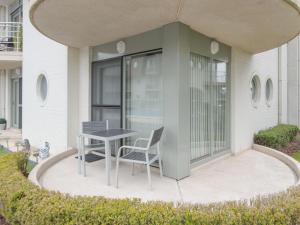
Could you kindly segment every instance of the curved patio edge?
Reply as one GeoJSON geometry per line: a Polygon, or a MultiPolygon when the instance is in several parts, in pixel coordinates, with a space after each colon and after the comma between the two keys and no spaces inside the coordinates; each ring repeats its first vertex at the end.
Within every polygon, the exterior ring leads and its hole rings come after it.
{"type": "Polygon", "coordinates": [[[294,159],[286,154],[283,153],[277,150],[264,146],[256,144],[253,144],[253,149],[255,150],[271,156],[275,158],[276,158],[284,163],[292,169],[296,175],[297,179],[295,186],[296,186],[300,185],[300,163],[298,162],[294,159]]]}
{"type": "Polygon", "coordinates": [[[70,148],[65,151],[54,155],[49,157],[49,158],[41,162],[36,166],[34,168],[30,173],[28,177],[29,180],[40,187],[42,187],[39,181],[40,178],[46,170],[59,161],[67,157],[76,153],[77,151],[76,149],[70,148]]]}

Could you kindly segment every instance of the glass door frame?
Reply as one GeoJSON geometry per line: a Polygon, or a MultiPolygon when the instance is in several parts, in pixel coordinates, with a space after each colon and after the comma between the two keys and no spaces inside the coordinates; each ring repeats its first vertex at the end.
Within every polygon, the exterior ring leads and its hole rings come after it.
{"type": "MultiPolygon", "coordinates": [[[[94,70],[93,69],[93,65],[97,63],[113,61],[114,60],[121,60],[121,92],[120,113],[120,126],[121,128],[125,128],[125,119],[124,121],[125,115],[124,116],[125,111],[125,107],[126,107],[124,103],[125,101],[125,85],[126,67],[125,63],[126,57],[132,56],[143,55],[154,53],[163,53],[162,48],[157,48],[159,49],[156,49],[144,51],[133,53],[127,54],[120,56],[113,57],[101,60],[97,60],[92,62],[91,65],[90,88],[90,106],[89,108],[91,109],[90,113],[90,117],[92,121],[93,115],[93,107],[102,107],[101,105],[97,105],[93,104],[93,89],[92,84],[93,80],[92,78],[94,70]]],[[[117,106],[111,105],[105,105],[106,108],[106,106],[112,108],[116,107],[117,106]]]]}
{"type": "MultiPolygon", "coordinates": [[[[214,68],[213,68],[215,60],[216,61],[226,63],[227,74],[226,75],[226,85],[227,89],[226,100],[227,113],[225,115],[225,123],[227,126],[225,133],[228,139],[228,147],[226,147],[220,151],[216,151],[213,147],[214,128],[213,126],[214,118],[213,120],[212,110],[213,106],[212,103],[209,107],[210,114],[208,120],[209,118],[209,125],[210,123],[209,131],[210,135],[209,154],[194,159],[190,158],[191,168],[194,168],[207,162],[217,158],[230,152],[231,148],[231,92],[231,59],[226,60],[217,58],[216,57],[204,55],[191,51],[190,54],[190,59],[192,54],[200,56],[209,58],[209,80],[211,85],[212,83],[214,68]]],[[[209,101],[213,100],[212,99],[212,90],[210,90],[209,95],[209,101]]],[[[190,127],[192,122],[191,114],[190,117],[190,127]]],[[[190,93],[190,102],[192,97],[190,93]]],[[[191,76],[191,72],[190,70],[190,74],[191,76]]],[[[191,135],[190,138],[191,140],[191,135]]]]}
{"type": "Polygon", "coordinates": [[[104,59],[106,60],[93,61],[92,64],[90,82],[90,92],[91,96],[90,99],[91,107],[90,105],[91,110],[90,115],[91,121],[93,118],[93,108],[97,108],[116,109],[120,109],[120,127],[122,127],[123,121],[122,115],[123,115],[123,72],[123,57],[112,57],[114,58],[104,59]],[[119,60],[120,64],[120,105],[102,104],[93,104],[93,83],[94,65],[96,64],[108,62],[116,61],[119,60]]]}
{"type": "MultiPolygon", "coordinates": [[[[163,53],[162,49],[153,49],[155,50],[151,50],[143,52],[136,53],[125,55],[123,57],[123,61],[122,78],[123,82],[122,100],[125,104],[126,102],[126,68],[126,61],[130,56],[130,58],[138,56],[145,56],[149,54],[154,54],[163,53]]],[[[127,105],[123,104],[122,114],[122,118],[123,124],[122,122],[122,127],[126,128],[126,106],[127,105]]]]}

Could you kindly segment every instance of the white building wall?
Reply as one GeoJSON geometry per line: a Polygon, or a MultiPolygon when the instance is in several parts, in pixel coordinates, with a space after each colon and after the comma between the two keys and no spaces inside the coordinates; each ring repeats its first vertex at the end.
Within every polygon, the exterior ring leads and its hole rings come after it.
{"type": "Polygon", "coordinates": [[[275,49],[255,55],[252,55],[236,48],[232,48],[232,73],[231,94],[232,114],[231,118],[232,130],[232,151],[235,153],[251,148],[253,141],[253,136],[257,131],[276,125],[278,122],[278,49],[275,49]],[[259,75],[261,86],[261,92],[260,99],[255,108],[251,98],[250,83],[251,79],[254,74],[259,75]],[[266,80],[271,77],[273,84],[273,99],[269,107],[266,103],[265,90],[266,80]]]}
{"type": "Polygon", "coordinates": [[[38,32],[31,24],[29,20],[28,9],[29,1],[24,1],[24,27],[23,78],[23,138],[28,138],[32,145],[39,147],[46,141],[49,141],[53,153],[60,151],[66,150],[68,138],[67,136],[68,126],[67,122],[68,94],[67,84],[68,66],[68,51],[67,47],[57,43],[47,38],[38,32]],[[46,75],[48,83],[48,94],[45,102],[41,103],[37,96],[36,89],[37,77],[42,73],[46,75]]]}

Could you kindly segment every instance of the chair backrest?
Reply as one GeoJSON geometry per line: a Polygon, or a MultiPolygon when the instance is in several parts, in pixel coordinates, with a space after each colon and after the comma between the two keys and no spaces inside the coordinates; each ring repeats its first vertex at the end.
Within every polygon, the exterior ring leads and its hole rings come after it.
{"type": "Polygon", "coordinates": [[[101,131],[108,129],[108,121],[90,121],[86,122],[82,122],[82,133],[90,133],[94,132],[101,131]]]}
{"type": "Polygon", "coordinates": [[[156,130],[153,130],[151,136],[150,143],[149,141],[150,145],[149,147],[150,147],[156,144],[160,141],[164,128],[165,127],[162,127],[156,130]]]}

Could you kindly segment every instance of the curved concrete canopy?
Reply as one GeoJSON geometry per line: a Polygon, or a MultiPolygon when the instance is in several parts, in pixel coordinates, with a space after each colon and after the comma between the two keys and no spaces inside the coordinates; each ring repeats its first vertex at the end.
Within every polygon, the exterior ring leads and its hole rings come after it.
{"type": "Polygon", "coordinates": [[[55,40],[63,44],[74,47],[93,46],[117,40],[157,28],[169,23],[179,21],[188,25],[193,29],[201,33],[231,46],[237,47],[253,53],[261,52],[278,46],[288,41],[297,35],[300,31],[300,5],[299,0],[252,0],[250,1],[240,0],[130,0],[57,0],[30,0],[30,17],[33,24],[38,30],[50,38],[55,40]]]}

